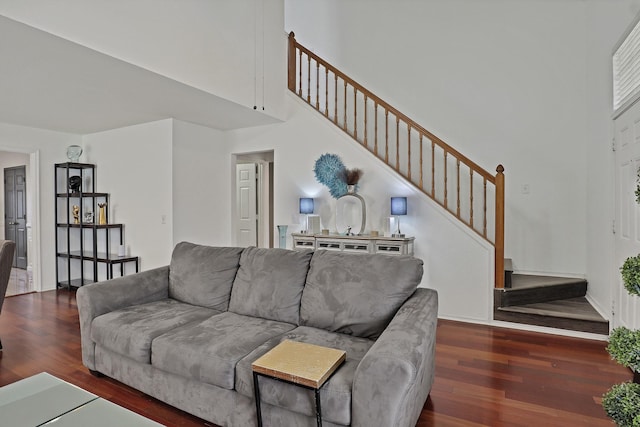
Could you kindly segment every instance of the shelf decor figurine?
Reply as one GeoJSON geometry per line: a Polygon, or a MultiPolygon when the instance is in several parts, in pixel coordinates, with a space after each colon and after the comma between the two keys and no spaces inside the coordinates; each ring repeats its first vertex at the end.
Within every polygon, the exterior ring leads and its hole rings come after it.
{"type": "Polygon", "coordinates": [[[79,209],[80,209],[78,205],[73,205],[72,210],[72,212],[74,220],[74,224],[80,224],[79,215],[79,209]]]}
{"type": "Polygon", "coordinates": [[[98,204],[99,210],[99,222],[98,220],[99,225],[105,225],[107,224],[106,213],[106,208],[107,204],[105,203],[100,203],[98,204]]]}
{"type": "Polygon", "coordinates": [[[81,188],[82,180],[83,179],[79,176],[76,175],[74,176],[69,177],[68,184],[70,189],[72,193],[79,193],[81,188]]]}
{"type": "Polygon", "coordinates": [[[78,162],[79,159],[83,151],[81,147],[78,145],[71,145],[67,147],[67,158],[72,162],[78,162]]]}

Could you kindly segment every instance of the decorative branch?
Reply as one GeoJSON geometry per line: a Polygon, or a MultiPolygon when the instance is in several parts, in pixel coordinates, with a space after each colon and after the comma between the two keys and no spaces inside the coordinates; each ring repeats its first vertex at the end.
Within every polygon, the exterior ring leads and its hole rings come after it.
{"type": "Polygon", "coordinates": [[[343,178],[347,185],[357,185],[360,179],[363,174],[362,170],[358,168],[353,168],[355,169],[346,169],[342,172],[343,178]]]}

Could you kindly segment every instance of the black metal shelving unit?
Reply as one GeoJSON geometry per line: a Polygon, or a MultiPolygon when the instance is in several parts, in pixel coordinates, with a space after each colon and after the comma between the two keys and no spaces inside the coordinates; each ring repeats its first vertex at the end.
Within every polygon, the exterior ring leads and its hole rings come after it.
{"type": "Polygon", "coordinates": [[[114,267],[119,267],[119,277],[126,274],[126,264],[130,263],[135,265],[135,272],[139,272],[139,256],[117,256],[117,245],[123,245],[124,226],[120,224],[110,224],[108,216],[109,193],[95,193],[95,164],[66,162],[55,164],[55,236],[56,258],[56,279],[57,287],[75,288],[102,280],[114,279],[114,267]],[[99,203],[106,203],[106,224],[98,224],[98,207],[99,203]],[[73,176],[78,176],[82,179],[79,191],[72,191],[69,186],[69,179],[73,176]],[[75,223],[73,212],[73,205],[79,206],[79,223],[75,223]],[[89,220],[84,216],[87,211],[93,212],[93,218],[89,220]],[[116,245],[113,244],[112,239],[116,240],[116,245]]]}

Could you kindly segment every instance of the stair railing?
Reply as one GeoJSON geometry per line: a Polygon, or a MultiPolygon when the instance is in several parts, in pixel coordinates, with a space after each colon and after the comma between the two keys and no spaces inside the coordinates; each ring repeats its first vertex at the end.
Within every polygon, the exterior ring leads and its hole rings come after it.
{"type": "Polygon", "coordinates": [[[427,195],[471,229],[495,247],[495,288],[504,288],[504,167],[499,165],[494,176],[433,134],[296,41],[293,31],[289,35],[288,64],[288,88],[311,106],[330,120],[423,193],[427,195]]]}

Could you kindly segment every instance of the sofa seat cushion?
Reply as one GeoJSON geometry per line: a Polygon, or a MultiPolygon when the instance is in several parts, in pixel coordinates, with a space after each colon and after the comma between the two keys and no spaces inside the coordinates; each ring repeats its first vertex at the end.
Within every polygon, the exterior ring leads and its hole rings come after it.
{"type": "Polygon", "coordinates": [[[152,365],[157,368],[195,380],[228,389],[234,389],[236,363],[267,340],[294,329],[295,325],[227,312],[210,318],[201,322],[170,331],[156,338],[152,345],[152,365]]]}
{"type": "Polygon", "coordinates": [[[230,247],[210,247],[181,241],[174,249],[170,265],[169,280],[169,297],[183,302],[223,311],[227,310],[231,292],[231,288],[238,269],[240,256],[244,248],[230,247]]]}
{"type": "Polygon", "coordinates": [[[215,310],[183,303],[172,299],[167,299],[129,307],[104,314],[95,318],[91,325],[91,337],[94,342],[114,352],[128,357],[142,363],[151,363],[151,342],[158,336],[177,327],[194,322],[199,322],[220,312],[215,310]]]}
{"type": "MultiPolygon", "coordinates": [[[[346,354],[346,360],[322,387],[320,393],[323,420],[344,425],[351,425],[351,396],[353,380],[357,366],[374,342],[371,340],[309,327],[301,326],[283,335],[270,340],[257,348],[239,362],[236,368],[236,391],[248,397],[253,398],[254,394],[252,370],[251,365],[254,361],[285,339],[319,345],[344,350],[346,354]]],[[[302,387],[261,376],[259,381],[261,401],[295,412],[309,416],[315,416],[315,399],[313,391],[302,387]]]]}
{"type": "Polygon", "coordinates": [[[240,265],[232,289],[229,310],[236,313],[295,324],[299,323],[300,302],[312,254],[310,251],[294,251],[282,249],[272,249],[249,247],[244,250],[240,259],[240,265]]]}
{"type": "Polygon", "coordinates": [[[384,330],[402,304],[414,293],[421,281],[423,273],[423,261],[410,256],[390,256],[382,254],[363,255],[320,250],[314,252],[302,297],[300,312],[300,325],[310,326],[365,338],[376,339],[384,330]]]}

